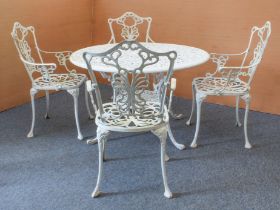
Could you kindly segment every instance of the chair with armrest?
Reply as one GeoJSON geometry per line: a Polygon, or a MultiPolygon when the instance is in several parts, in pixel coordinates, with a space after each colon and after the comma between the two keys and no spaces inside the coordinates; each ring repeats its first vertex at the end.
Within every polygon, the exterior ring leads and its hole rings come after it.
{"type": "MultiPolygon", "coordinates": [[[[24,65],[32,84],[30,91],[32,110],[32,121],[31,128],[27,136],[28,137],[33,137],[33,132],[35,124],[35,101],[34,103],[35,96],[38,91],[45,91],[46,95],[46,111],[45,118],[49,120],[49,91],[52,90],[57,91],[61,90],[65,90],[73,96],[74,102],[74,106],[75,118],[78,135],[78,139],[82,140],[83,138],[82,134],[80,130],[79,120],[78,113],[78,104],[79,88],[84,84],[88,77],[84,74],[78,74],[76,70],[68,68],[67,62],[71,54],[71,51],[54,52],[50,52],[42,50],[38,47],[37,40],[35,34],[35,30],[33,26],[26,27],[22,25],[18,22],[15,22],[13,28],[11,35],[13,39],[21,60],[24,65]],[[43,59],[43,55],[50,55],[56,59],[56,61],[51,63],[46,63],[43,59]],[[63,67],[66,71],[66,73],[55,73],[59,67],[63,67]]],[[[94,117],[91,115],[88,103],[88,94],[86,90],[85,93],[86,105],[90,120],[94,117]]]]}
{"type": "Polygon", "coordinates": [[[260,63],[269,38],[271,33],[271,24],[268,20],[261,28],[254,26],[251,31],[248,46],[244,52],[237,54],[223,54],[211,53],[211,60],[218,65],[214,73],[207,73],[205,77],[199,77],[194,79],[192,83],[193,97],[191,114],[189,120],[185,123],[189,126],[191,123],[196,100],[197,114],[196,129],[194,138],[191,144],[193,148],[197,147],[197,141],[200,125],[201,105],[207,96],[236,96],[236,124],[239,128],[241,125],[239,118],[239,104],[240,98],[244,100],[246,104],[246,107],[244,120],[245,148],[249,149],[252,147],[249,141],[247,133],[247,123],[250,101],[251,101],[250,88],[252,80],[257,68],[260,63]],[[226,66],[227,61],[235,59],[237,57],[241,57],[241,64],[237,66],[226,66]]]}
{"type": "Polygon", "coordinates": [[[83,56],[88,68],[89,75],[91,80],[87,81],[87,88],[89,92],[92,103],[96,113],[95,122],[97,126],[97,138],[99,150],[99,169],[97,183],[91,197],[97,197],[100,193],[100,184],[102,173],[103,161],[105,154],[105,147],[108,137],[111,132],[145,132],[150,131],[160,139],[161,145],[161,163],[163,180],[165,191],[164,196],[171,198],[172,194],[168,186],[166,175],[165,162],[168,158],[165,151],[166,142],[169,119],[168,108],[165,104],[167,88],[171,85],[170,82],[173,71],[174,62],[176,58],[176,52],[172,51],[164,53],[157,53],[149,50],[136,41],[125,41],[118,44],[111,49],[103,53],[91,53],[85,52],[83,56]],[[158,101],[147,100],[143,96],[144,92],[150,88],[150,81],[147,73],[145,73],[145,69],[149,68],[163,58],[168,59],[169,63],[168,71],[160,88],[161,89],[158,101]],[[112,75],[111,82],[112,87],[115,92],[115,98],[110,102],[104,103],[102,99],[100,91],[91,62],[94,59],[99,59],[101,64],[108,65],[114,69],[115,73],[112,75]],[[127,64],[125,57],[128,53],[133,57],[138,59],[133,66],[127,64]]]}

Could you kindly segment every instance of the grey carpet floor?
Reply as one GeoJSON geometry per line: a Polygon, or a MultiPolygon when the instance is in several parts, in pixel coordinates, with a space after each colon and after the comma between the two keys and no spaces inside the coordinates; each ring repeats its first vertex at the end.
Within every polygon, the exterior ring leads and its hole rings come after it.
{"type": "MultiPolygon", "coordinates": [[[[254,112],[249,113],[248,131],[250,140],[254,147],[250,150],[244,149],[244,139],[243,128],[234,127],[235,115],[233,108],[210,104],[204,104],[200,132],[198,142],[200,146],[196,149],[177,150],[169,141],[167,147],[168,153],[171,158],[167,164],[168,182],[176,197],[170,200],[163,197],[163,187],[160,164],[160,149],[159,140],[150,133],[130,134],[113,133],[107,145],[107,155],[109,159],[104,165],[104,173],[101,188],[104,193],[99,198],[93,199],[90,196],[96,182],[98,165],[98,149],[96,145],[87,145],[85,141],[77,140],[73,109],[73,100],[66,92],[51,95],[51,119],[47,120],[43,119],[45,104],[44,98],[36,100],[37,113],[34,138],[30,139],[25,138],[31,123],[31,111],[30,104],[25,105],[0,113],[0,210],[43,210],[48,209],[52,210],[113,209],[119,210],[144,209],[162,210],[169,209],[231,209],[235,210],[256,209],[280,209],[280,116],[254,112]]],[[[184,120],[171,120],[171,126],[178,142],[189,145],[194,135],[195,126],[187,127],[184,120]]],[[[95,136],[95,126],[93,121],[88,120],[84,101],[80,100],[80,121],[83,134],[86,138],[95,136]]],[[[177,112],[189,113],[192,102],[178,98],[174,102],[174,107],[177,112]]],[[[108,87],[102,87],[102,91],[107,99],[110,94],[108,87]]],[[[80,99],[84,97],[81,90],[80,99]]],[[[242,118],[245,110],[241,110],[242,118]]]]}

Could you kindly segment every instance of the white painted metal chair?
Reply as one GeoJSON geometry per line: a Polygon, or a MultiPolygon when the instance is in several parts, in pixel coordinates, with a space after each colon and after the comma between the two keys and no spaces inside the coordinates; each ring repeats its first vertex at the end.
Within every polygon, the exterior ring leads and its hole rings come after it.
{"type": "MultiPolygon", "coordinates": [[[[80,86],[84,84],[88,77],[84,74],[79,74],[73,69],[69,69],[67,62],[71,54],[71,51],[55,52],[50,52],[42,50],[38,47],[37,40],[35,34],[35,30],[33,26],[26,27],[22,25],[18,22],[15,22],[11,34],[19,54],[19,56],[24,65],[32,84],[30,91],[32,107],[32,121],[31,128],[27,136],[28,137],[33,137],[33,133],[35,122],[35,104],[34,100],[35,94],[39,91],[45,91],[46,95],[46,111],[45,118],[49,120],[49,91],[52,90],[58,91],[61,90],[65,90],[74,97],[74,105],[75,117],[78,135],[78,139],[82,140],[83,138],[82,134],[80,130],[79,120],[78,113],[78,102],[79,90],[80,86]],[[58,64],[54,63],[45,63],[43,59],[43,55],[47,56],[49,55],[53,56],[58,64]],[[54,73],[57,69],[57,67],[64,67],[68,73],[58,74],[54,73]]],[[[91,115],[88,103],[88,94],[86,90],[85,93],[86,105],[90,119],[93,119],[93,116],[91,115]]]]}
{"type": "Polygon", "coordinates": [[[166,175],[165,162],[168,158],[165,151],[169,118],[168,109],[165,104],[167,88],[170,86],[170,81],[173,71],[174,62],[177,55],[175,51],[163,53],[158,53],[148,50],[139,43],[134,41],[124,41],[106,52],[98,54],[89,53],[85,52],[83,56],[86,63],[91,80],[87,81],[87,88],[89,92],[93,106],[96,112],[97,137],[99,150],[99,172],[96,186],[91,197],[97,197],[100,193],[99,189],[102,173],[105,145],[110,132],[145,132],[150,131],[160,139],[161,143],[161,163],[163,179],[165,191],[164,193],[165,197],[171,198],[172,194],[168,186],[166,175]],[[117,96],[111,102],[103,103],[98,85],[91,62],[94,59],[100,59],[101,63],[108,65],[116,70],[112,77],[111,82],[112,87],[117,96]],[[150,101],[142,97],[145,90],[149,90],[150,86],[149,76],[145,73],[145,69],[150,67],[161,59],[165,59],[169,61],[169,66],[168,71],[160,88],[161,89],[158,101],[150,101]],[[135,59],[134,66],[128,65],[126,57],[128,54],[135,59]],[[94,98],[92,91],[96,94],[94,98]]]}
{"type": "Polygon", "coordinates": [[[239,118],[239,102],[240,98],[244,100],[246,104],[246,108],[244,120],[245,148],[249,149],[252,147],[249,141],[247,133],[247,123],[250,101],[251,101],[250,90],[250,86],[257,67],[261,61],[264,51],[271,33],[271,24],[268,20],[262,27],[254,27],[252,28],[248,46],[244,52],[237,54],[223,54],[211,53],[211,60],[218,65],[214,73],[207,73],[205,77],[199,77],[194,79],[192,83],[193,93],[192,111],[189,120],[185,123],[190,126],[196,100],[197,110],[197,116],[195,136],[190,146],[193,148],[197,147],[197,141],[200,125],[201,105],[208,95],[215,96],[236,96],[236,124],[239,128],[241,125],[239,118]],[[226,66],[227,61],[233,60],[239,58],[240,56],[241,64],[237,66],[226,66]]]}
{"type": "MultiPolygon", "coordinates": [[[[126,12],[119,17],[115,18],[108,18],[108,22],[111,34],[111,38],[109,44],[115,43],[118,41],[117,36],[118,35],[115,27],[113,26],[117,25],[121,27],[121,32],[120,37],[121,35],[122,40],[131,41],[135,41],[135,40],[139,41],[140,32],[138,27],[141,25],[146,24],[143,30],[144,34],[144,37],[141,37],[144,42],[154,42],[150,36],[150,32],[152,21],[152,17],[142,17],[132,12],[126,12]]],[[[158,100],[159,88],[164,80],[164,73],[160,73],[154,74],[149,76],[153,82],[153,89],[147,90],[143,93],[143,97],[147,100],[153,101],[158,100]]],[[[169,97],[171,98],[169,106],[170,106],[169,112],[171,116],[175,119],[180,119],[184,116],[181,114],[175,114],[172,109],[172,101],[173,93],[176,88],[176,78],[173,78],[172,81],[172,91],[170,88],[170,93],[169,97]]],[[[185,149],[185,146],[177,143],[171,130],[170,125],[168,125],[168,133],[169,137],[173,143],[179,150],[185,149]]],[[[101,72],[102,77],[108,79],[110,82],[111,75],[101,72]]]]}

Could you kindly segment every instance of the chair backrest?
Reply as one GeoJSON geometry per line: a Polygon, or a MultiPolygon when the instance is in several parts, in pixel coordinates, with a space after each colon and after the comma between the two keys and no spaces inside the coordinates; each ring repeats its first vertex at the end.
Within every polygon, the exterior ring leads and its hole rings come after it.
{"type": "Polygon", "coordinates": [[[35,71],[39,72],[37,68],[33,65],[28,65],[26,62],[31,63],[35,63],[37,60],[37,63],[43,63],[43,60],[40,52],[38,46],[35,34],[35,30],[33,26],[30,26],[26,27],[22,25],[18,22],[15,22],[11,34],[20,57],[22,61],[26,61],[24,64],[27,71],[31,80],[33,79],[32,75],[35,71]]]}
{"type": "Polygon", "coordinates": [[[121,30],[120,34],[123,39],[123,40],[132,41],[137,40],[140,34],[139,31],[139,25],[146,24],[145,38],[145,42],[153,42],[153,41],[150,37],[150,30],[152,21],[152,17],[141,17],[136,14],[132,12],[125,12],[123,15],[117,18],[109,18],[108,21],[109,26],[111,34],[111,38],[109,42],[110,43],[117,43],[116,39],[117,33],[116,35],[116,30],[114,30],[114,24],[120,25],[121,29],[121,30]]]}
{"type": "Polygon", "coordinates": [[[104,113],[104,109],[107,109],[103,105],[99,88],[93,69],[94,62],[100,62],[115,70],[115,72],[112,76],[111,83],[113,89],[116,95],[114,102],[115,103],[120,117],[126,116],[124,117],[132,116],[144,118],[155,118],[155,113],[159,113],[160,116],[163,116],[164,110],[164,103],[166,96],[166,89],[170,83],[170,78],[173,72],[174,61],[175,61],[177,55],[175,51],[172,51],[164,53],[160,53],[154,52],[146,48],[136,41],[125,41],[115,46],[111,49],[103,53],[93,53],[85,52],[83,56],[88,68],[88,70],[93,86],[95,90],[97,103],[101,118],[104,113]],[[168,69],[164,81],[160,90],[160,102],[158,103],[157,111],[149,109],[147,105],[148,101],[142,96],[145,90],[149,90],[150,88],[148,74],[145,73],[145,69],[161,61],[161,59],[165,59],[167,64],[166,69],[168,69]],[[93,62],[94,59],[98,59],[93,62]]]}
{"type": "Polygon", "coordinates": [[[270,36],[271,34],[271,24],[268,20],[262,27],[258,27],[256,26],[252,27],[249,41],[248,46],[245,52],[243,60],[241,66],[240,76],[246,76],[250,78],[247,81],[248,85],[250,85],[258,65],[261,62],[263,54],[270,36]],[[244,66],[249,66],[249,67],[245,72],[242,68],[244,66]]]}

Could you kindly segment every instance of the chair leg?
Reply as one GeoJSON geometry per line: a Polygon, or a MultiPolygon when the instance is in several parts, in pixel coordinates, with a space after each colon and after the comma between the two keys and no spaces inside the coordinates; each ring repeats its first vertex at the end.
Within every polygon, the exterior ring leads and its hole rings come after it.
{"type": "Polygon", "coordinates": [[[33,133],[35,122],[35,103],[34,99],[35,101],[35,96],[38,91],[39,90],[37,90],[33,88],[31,88],[30,91],[31,100],[32,112],[32,119],[31,128],[27,136],[29,138],[33,137],[33,133]]]}
{"type": "Polygon", "coordinates": [[[168,123],[167,127],[168,131],[168,135],[170,139],[173,144],[177,149],[181,150],[185,149],[185,145],[181,144],[178,143],[175,139],[172,132],[170,127],[170,123],[168,123]]]}
{"type": "Polygon", "coordinates": [[[66,91],[73,96],[74,102],[74,106],[75,118],[76,124],[78,135],[78,137],[76,137],[80,140],[84,139],[83,138],[82,134],[81,134],[79,122],[78,109],[78,100],[79,92],[79,88],[75,89],[71,89],[66,91]]]}
{"type": "Polygon", "coordinates": [[[107,138],[105,138],[103,144],[103,161],[106,161],[105,154],[106,145],[107,141],[107,138]]]}
{"type": "Polygon", "coordinates": [[[49,114],[49,91],[47,90],[45,91],[46,97],[46,110],[45,119],[50,119],[49,114]]]}
{"type": "Polygon", "coordinates": [[[176,120],[182,119],[183,118],[183,114],[176,114],[173,112],[172,103],[173,98],[173,94],[169,96],[170,98],[170,100],[169,105],[170,103],[169,108],[169,113],[172,118],[176,120]]]}
{"type": "Polygon", "coordinates": [[[241,123],[239,119],[239,106],[240,96],[236,96],[236,125],[237,127],[241,127],[242,124],[241,123]]]}
{"type": "Polygon", "coordinates": [[[250,103],[251,98],[249,94],[247,95],[242,96],[242,98],[245,102],[246,103],[246,107],[244,121],[244,126],[245,142],[245,148],[247,149],[251,149],[252,147],[252,146],[249,141],[247,131],[247,127],[248,115],[250,103]]]}
{"type": "Polygon", "coordinates": [[[103,129],[99,127],[97,129],[98,149],[99,147],[99,168],[97,182],[94,190],[92,194],[92,197],[98,197],[100,194],[101,193],[99,189],[100,188],[100,184],[103,170],[103,160],[104,144],[109,135],[109,131],[103,129]]]}
{"type": "Polygon", "coordinates": [[[197,115],[196,126],[195,135],[193,140],[190,146],[190,147],[195,148],[197,147],[197,140],[200,126],[201,110],[201,106],[203,101],[205,100],[206,96],[207,95],[197,93],[196,96],[197,111],[197,115]]]}
{"type": "Polygon", "coordinates": [[[192,118],[195,107],[195,87],[196,86],[192,85],[192,106],[191,113],[189,119],[186,123],[187,126],[190,126],[192,122],[192,118]]]}
{"type": "Polygon", "coordinates": [[[93,115],[92,115],[89,107],[89,103],[88,96],[89,94],[86,87],[85,88],[85,101],[86,107],[89,117],[90,120],[94,119],[93,115]]]}
{"type": "Polygon", "coordinates": [[[165,165],[166,151],[166,147],[167,131],[167,127],[165,126],[162,127],[156,130],[152,131],[153,134],[157,136],[160,140],[161,144],[161,164],[163,180],[165,190],[164,195],[164,196],[168,198],[172,198],[172,194],[169,188],[167,180],[166,169],[165,165]]]}

